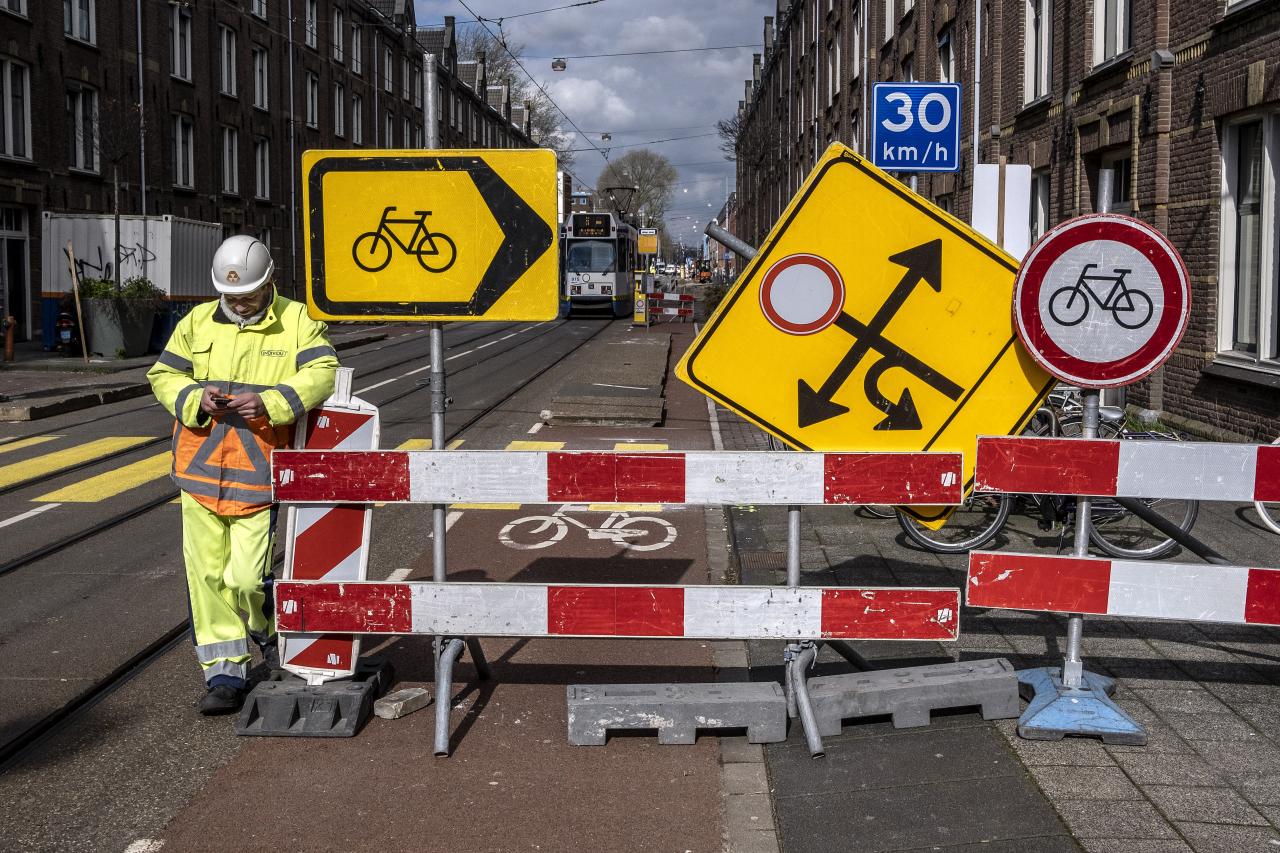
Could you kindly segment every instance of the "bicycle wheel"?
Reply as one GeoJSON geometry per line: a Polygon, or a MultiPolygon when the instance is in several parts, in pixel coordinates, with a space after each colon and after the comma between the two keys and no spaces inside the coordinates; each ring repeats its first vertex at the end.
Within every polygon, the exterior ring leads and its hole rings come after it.
{"type": "MultiPolygon", "coordinates": [[[[1059,431],[1058,436],[1064,438],[1081,438],[1083,433],[1083,420],[1082,415],[1066,415],[1059,419],[1058,427],[1059,431]]],[[[1100,421],[1098,431],[1098,439],[1116,439],[1121,438],[1121,425],[1108,421],[1100,421]]]]}
{"type": "MultiPolygon", "coordinates": [[[[1176,542],[1125,509],[1114,501],[1106,498],[1095,498],[1090,503],[1090,539],[1098,548],[1114,558],[1159,559],[1171,553],[1178,547],[1176,542]]],[[[1198,515],[1199,502],[1191,499],[1142,499],[1145,505],[1185,532],[1190,531],[1198,515]]]]}
{"type": "Polygon", "coordinates": [[[1255,507],[1261,520],[1265,526],[1275,533],[1280,534],[1280,503],[1271,503],[1256,501],[1255,507]]]}
{"type": "Polygon", "coordinates": [[[456,260],[456,247],[452,239],[443,233],[435,232],[428,235],[431,241],[424,240],[423,244],[429,242],[434,244],[435,252],[423,252],[421,242],[415,253],[420,264],[424,269],[430,272],[440,273],[449,269],[456,260]]]}
{"type": "Polygon", "coordinates": [[[953,512],[944,525],[938,530],[929,529],[901,510],[897,512],[898,521],[907,537],[924,549],[938,553],[962,553],[983,546],[993,539],[1007,520],[1011,506],[1011,496],[1003,494],[973,494],[953,512]]]}
{"type": "Polygon", "coordinates": [[[883,519],[887,519],[895,517],[896,511],[894,507],[890,505],[864,505],[860,508],[869,515],[876,518],[883,519]]]}
{"type": "Polygon", "coordinates": [[[1089,303],[1088,296],[1077,287],[1065,286],[1053,293],[1049,301],[1049,312],[1052,318],[1062,326],[1074,326],[1081,322],[1089,312],[1089,303]],[[1065,302],[1061,297],[1066,297],[1065,302]]]}
{"type": "Polygon", "coordinates": [[[367,232],[360,235],[353,244],[352,251],[354,263],[362,269],[368,272],[378,272],[387,266],[390,261],[392,252],[390,242],[386,237],[377,232],[367,232]]]}
{"type": "Polygon", "coordinates": [[[1127,329],[1137,329],[1143,327],[1151,319],[1153,312],[1153,301],[1145,292],[1138,290],[1128,290],[1127,297],[1130,301],[1130,307],[1124,309],[1118,308],[1113,308],[1111,313],[1117,324],[1127,329]]]}
{"type": "Polygon", "coordinates": [[[676,539],[677,531],[673,525],[661,518],[644,516],[626,518],[619,527],[614,527],[614,532],[619,534],[617,541],[623,548],[636,551],[650,551],[659,550],[668,546],[676,539]]]}
{"type": "Polygon", "coordinates": [[[568,532],[568,525],[562,520],[553,516],[532,516],[513,520],[501,529],[498,536],[499,540],[504,546],[518,550],[532,550],[546,548],[562,540],[568,532]]]}

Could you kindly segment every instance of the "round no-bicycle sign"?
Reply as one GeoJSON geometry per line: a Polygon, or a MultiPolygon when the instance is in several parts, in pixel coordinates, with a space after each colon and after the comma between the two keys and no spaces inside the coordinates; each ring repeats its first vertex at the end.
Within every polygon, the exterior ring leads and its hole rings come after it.
{"type": "Polygon", "coordinates": [[[1129,384],[1151,373],[1167,359],[1186,329],[1190,306],[1189,280],[1182,259],[1166,237],[1144,222],[1115,214],[1095,214],[1068,220],[1048,232],[1031,248],[1018,274],[1013,305],[1017,331],[1035,361],[1061,380],[1085,387],[1115,387],[1129,384]]]}

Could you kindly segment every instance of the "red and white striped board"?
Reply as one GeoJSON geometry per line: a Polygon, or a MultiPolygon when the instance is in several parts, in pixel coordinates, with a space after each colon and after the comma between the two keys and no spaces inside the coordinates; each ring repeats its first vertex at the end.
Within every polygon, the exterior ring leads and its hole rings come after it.
{"type": "Polygon", "coordinates": [[[1227,501],[1280,501],[1280,445],[1263,445],[1147,440],[1097,440],[1023,437],[979,437],[974,489],[992,492],[1157,498],[1161,497],[1227,501]]]}
{"type": "Polygon", "coordinates": [[[694,313],[693,303],[696,297],[689,294],[654,293],[649,295],[649,314],[654,315],[692,317],[694,313]],[[666,303],[676,303],[671,305],[666,303]]]}
{"type": "MultiPolygon", "coordinates": [[[[366,577],[370,542],[371,508],[365,504],[297,506],[289,508],[283,579],[291,580],[360,581],[366,577]]],[[[294,444],[312,450],[340,450],[374,449],[378,446],[380,426],[378,408],[350,395],[350,369],[339,369],[339,383],[334,395],[317,409],[310,411],[297,431],[294,444]]],[[[281,631],[280,652],[282,667],[316,684],[354,674],[359,652],[359,638],[319,633],[285,634],[279,623],[279,591],[284,582],[276,582],[277,628],[281,631]]]]}
{"type": "Polygon", "coordinates": [[[954,588],[812,588],[717,586],[669,586],[400,582],[331,583],[291,582],[278,585],[278,620],[287,630],[384,634],[419,634],[453,636],[746,639],[955,640],[958,635],[959,590],[954,588]]]}
{"type": "Polygon", "coordinates": [[[391,502],[436,503],[469,502],[568,503],[580,502],[762,505],[881,504],[959,504],[962,499],[961,453],[667,452],[513,451],[488,450],[343,452],[307,451],[279,451],[272,456],[275,500],[290,502],[391,502]]]}
{"type": "Polygon", "coordinates": [[[975,607],[1106,615],[1125,617],[1265,625],[1280,625],[1280,570],[1234,566],[1167,563],[1066,556],[1046,556],[1016,553],[970,552],[966,604],[975,607]]]}

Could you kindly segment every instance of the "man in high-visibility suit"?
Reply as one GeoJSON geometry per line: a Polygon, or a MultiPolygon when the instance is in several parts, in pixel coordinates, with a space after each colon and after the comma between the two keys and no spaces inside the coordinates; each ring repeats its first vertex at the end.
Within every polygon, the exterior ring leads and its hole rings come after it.
{"type": "Polygon", "coordinates": [[[276,295],[272,274],[275,266],[265,245],[248,235],[225,239],[212,258],[212,281],[221,298],[198,306],[182,319],[148,377],[157,398],[176,419],[173,437],[173,479],[182,491],[183,547],[194,643],[208,688],[197,707],[205,715],[235,712],[244,701],[251,638],[259,645],[269,666],[278,666],[271,585],[276,508],[272,506],[270,460],[273,449],[290,445],[295,421],[332,394],[338,362],[324,323],[308,318],[305,305],[276,295]]]}

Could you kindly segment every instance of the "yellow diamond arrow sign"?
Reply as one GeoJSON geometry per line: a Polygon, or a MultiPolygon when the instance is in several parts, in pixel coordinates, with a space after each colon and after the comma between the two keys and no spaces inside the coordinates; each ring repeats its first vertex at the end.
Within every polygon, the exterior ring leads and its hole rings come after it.
{"type": "Polygon", "coordinates": [[[547,321],[555,318],[558,312],[556,233],[556,159],[551,150],[486,150],[308,151],[303,154],[304,204],[308,212],[307,299],[312,316],[323,319],[547,321]]]}
{"type": "MultiPolygon", "coordinates": [[[[1027,423],[1054,380],[1034,363],[1018,339],[1011,309],[1017,263],[957,219],[934,207],[841,144],[829,148],[679,364],[678,376],[795,448],[809,450],[961,451],[971,483],[977,435],[1016,433],[1027,423]]],[[[947,511],[918,507],[912,512],[923,520],[940,520],[947,511]]]]}

